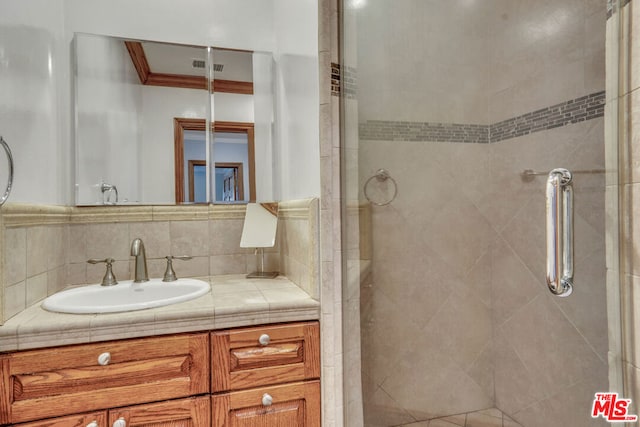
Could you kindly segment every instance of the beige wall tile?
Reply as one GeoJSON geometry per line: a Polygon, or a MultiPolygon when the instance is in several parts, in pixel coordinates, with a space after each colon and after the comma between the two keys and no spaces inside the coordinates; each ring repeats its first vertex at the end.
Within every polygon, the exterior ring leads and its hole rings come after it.
{"type": "Polygon", "coordinates": [[[170,252],[170,229],[168,220],[160,222],[145,222],[131,223],[129,226],[129,240],[132,241],[136,238],[141,238],[144,244],[147,258],[163,258],[169,255],[177,255],[170,252]]]}
{"type": "Polygon", "coordinates": [[[640,8],[634,3],[630,1],[628,8],[631,13],[631,19],[632,25],[630,41],[630,47],[629,51],[631,56],[630,61],[630,88],[632,91],[640,88],[640,31],[638,31],[638,27],[640,24],[640,8]]]}
{"type": "Polygon", "coordinates": [[[81,263],[71,263],[67,264],[66,269],[66,280],[69,284],[74,285],[83,284],[87,283],[87,264],[83,262],[81,263]]]}
{"type": "Polygon", "coordinates": [[[528,371],[524,363],[501,331],[499,329],[496,334],[496,339],[494,349],[494,359],[495,405],[503,410],[503,411],[512,415],[545,397],[545,391],[536,380],[535,373],[528,371]]]}
{"type": "Polygon", "coordinates": [[[27,258],[26,269],[27,277],[29,277],[40,274],[47,271],[48,265],[49,251],[51,247],[51,236],[49,227],[45,226],[36,226],[26,228],[27,258]]]}
{"type": "Polygon", "coordinates": [[[4,283],[11,285],[26,279],[27,250],[26,237],[26,228],[7,228],[4,233],[4,246],[6,249],[4,252],[4,268],[5,274],[4,283]]]}
{"type": "Polygon", "coordinates": [[[88,259],[87,252],[87,225],[83,224],[73,224],[69,226],[69,234],[67,244],[67,263],[80,263],[84,262],[88,259]]]}
{"type": "Polygon", "coordinates": [[[623,356],[623,360],[636,366],[640,366],[640,341],[632,338],[638,334],[637,320],[640,315],[640,277],[636,276],[627,276],[627,280],[623,281],[621,293],[626,309],[625,318],[623,322],[627,330],[626,342],[623,348],[624,352],[623,356]]]}
{"type": "Polygon", "coordinates": [[[630,410],[630,414],[640,415],[640,369],[635,365],[628,363],[624,363],[625,375],[625,379],[626,387],[624,397],[627,398],[632,399],[632,404],[630,410]]]}
{"type": "Polygon", "coordinates": [[[9,319],[26,308],[26,282],[24,281],[4,288],[4,313],[5,319],[9,319]]]}
{"type": "Polygon", "coordinates": [[[54,225],[48,227],[49,241],[47,264],[47,269],[49,270],[61,267],[66,263],[66,256],[65,249],[67,248],[68,230],[68,225],[54,225]]]}
{"type": "Polygon", "coordinates": [[[526,370],[534,376],[536,384],[545,391],[545,396],[551,396],[564,390],[585,378],[607,377],[606,362],[600,359],[593,349],[580,333],[566,318],[558,308],[554,299],[551,295],[544,294],[538,296],[515,314],[502,326],[501,332],[522,361],[526,370]],[[570,354],[572,363],[561,364],[549,363],[549,360],[565,360],[570,354]]]}
{"type": "Polygon", "coordinates": [[[172,255],[208,256],[210,251],[209,238],[209,221],[172,221],[170,224],[170,229],[171,245],[170,247],[172,255]]]}
{"type": "Polygon", "coordinates": [[[209,257],[209,270],[211,275],[228,274],[248,273],[247,268],[247,256],[242,254],[238,255],[217,255],[209,257]]]}
{"type": "Polygon", "coordinates": [[[503,427],[502,415],[500,412],[499,417],[480,412],[468,414],[465,427],[503,427]]]}
{"type": "Polygon", "coordinates": [[[106,223],[104,224],[88,224],[85,231],[86,253],[87,259],[93,258],[98,259],[112,258],[118,261],[128,261],[130,257],[130,252],[131,242],[129,238],[129,223],[106,223]]]}
{"type": "Polygon", "coordinates": [[[47,296],[55,293],[64,289],[69,283],[67,279],[67,265],[62,266],[54,269],[47,272],[47,296]]]}
{"type": "Polygon", "coordinates": [[[627,119],[629,124],[628,130],[629,128],[630,158],[628,162],[631,170],[630,171],[631,182],[636,183],[640,183],[640,90],[636,90],[630,94],[625,96],[623,104],[628,106],[629,110],[627,119]]]}
{"type": "Polygon", "coordinates": [[[209,255],[219,255],[242,254],[246,253],[247,249],[241,248],[240,245],[244,221],[242,220],[212,220],[209,225],[209,255]]]}
{"type": "Polygon", "coordinates": [[[26,306],[29,306],[45,298],[48,294],[48,273],[44,273],[27,279],[26,282],[26,306]]]}

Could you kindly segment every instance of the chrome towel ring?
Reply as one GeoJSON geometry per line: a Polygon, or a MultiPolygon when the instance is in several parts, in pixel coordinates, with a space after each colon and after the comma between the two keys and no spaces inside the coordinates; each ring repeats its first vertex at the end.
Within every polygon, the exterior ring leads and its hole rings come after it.
{"type": "Polygon", "coordinates": [[[3,147],[6,152],[8,160],[9,171],[8,182],[4,194],[0,198],[0,206],[2,206],[8,198],[12,188],[14,169],[14,164],[12,154],[10,149],[6,141],[0,135],[0,143],[3,147]]]}
{"type": "Polygon", "coordinates": [[[364,185],[364,194],[367,200],[371,203],[377,206],[384,206],[390,204],[396,198],[397,192],[397,184],[396,182],[385,169],[378,169],[376,173],[367,180],[364,185]],[[375,178],[375,182],[382,183],[388,180],[393,184],[393,191],[390,197],[385,201],[379,202],[372,200],[368,189],[370,185],[375,178]]]}

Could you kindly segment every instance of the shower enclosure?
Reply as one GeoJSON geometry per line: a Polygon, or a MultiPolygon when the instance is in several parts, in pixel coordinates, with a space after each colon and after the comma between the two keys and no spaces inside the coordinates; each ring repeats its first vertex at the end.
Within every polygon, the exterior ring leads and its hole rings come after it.
{"type": "Polygon", "coordinates": [[[609,425],[602,417],[591,417],[595,392],[620,391],[620,375],[608,359],[619,352],[618,274],[617,146],[614,138],[605,135],[606,63],[615,63],[615,54],[605,50],[606,32],[615,30],[616,9],[604,0],[525,1],[519,0],[344,0],[342,4],[341,49],[345,280],[343,298],[345,394],[345,426],[479,426],[580,427],[609,425]],[[555,168],[565,168],[572,173],[573,293],[563,298],[550,293],[547,283],[547,176],[555,168]]]}

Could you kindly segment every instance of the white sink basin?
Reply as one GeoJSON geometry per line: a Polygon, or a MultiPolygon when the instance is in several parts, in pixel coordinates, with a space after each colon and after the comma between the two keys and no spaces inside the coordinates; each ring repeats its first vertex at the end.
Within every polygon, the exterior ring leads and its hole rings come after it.
{"type": "Polygon", "coordinates": [[[130,280],[120,282],[113,286],[90,285],[66,290],[50,296],[43,301],[42,306],[46,310],[55,312],[81,314],[96,313],[112,313],[138,310],[169,305],[194,299],[207,293],[210,289],[209,283],[201,280],[186,278],[182,278],[172,282],[163,282],[159,278],[140,283],[134,283],[130,280]]]}

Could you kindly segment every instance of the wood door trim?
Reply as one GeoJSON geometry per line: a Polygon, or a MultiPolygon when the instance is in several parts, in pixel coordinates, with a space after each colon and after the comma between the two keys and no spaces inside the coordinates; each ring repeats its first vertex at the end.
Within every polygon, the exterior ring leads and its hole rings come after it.
{"type": "MultiPolygon", "coordinates": [[[[184,188],[184,131],[189,130],[204,131],[206,128],[206,123],[204,119],[192,118],[174,118],[174,184],[176,204],[184,203],[185,199],[184,188]]],[[[239,122],[217,121],[213,123],[212,127],[215,132],[247,133],[248,151],[249,175],[249,202],[255,202],[256,198],[255,169],[255,141],[254,124],[250,122],[239,122]]]]}

